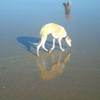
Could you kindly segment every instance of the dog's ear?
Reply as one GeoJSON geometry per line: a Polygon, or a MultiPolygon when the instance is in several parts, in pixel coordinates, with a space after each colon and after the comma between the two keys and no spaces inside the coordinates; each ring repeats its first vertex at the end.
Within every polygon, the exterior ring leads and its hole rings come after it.
{"type": "Polygon", "coordinates": [[[70,38],[69,34],[67,37],[68,41],[70,38]]]}
{"type": "Polygon", "coordinates": [[[72,41],[71,37],[68,35],[67,38],[68,40],[72,41]]]}

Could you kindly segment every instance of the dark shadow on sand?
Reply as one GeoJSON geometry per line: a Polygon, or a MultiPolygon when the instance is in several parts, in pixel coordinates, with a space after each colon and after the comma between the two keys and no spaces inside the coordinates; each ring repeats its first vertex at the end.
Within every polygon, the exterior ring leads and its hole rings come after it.
{"type": "MultiPolygon", "coordinates": [[[[36,48],[38,46],[33,43],[39,43],[40,42],[40,38],[36,37],[24,36],[19,36],[15,39],[21,44],[24,45],[27,51],[32,53],[35,54],[36,54],[36,48]]],[[[46,41],[46,46],[48,49],[51,48],[52,42],[48,41],[46,41]]]]}
{"type": "Polygon", "coordinates": [[[40,39],[36,37],[23,36],[20,36],[15,39],[21,44],[25,46],[26,50],[32,53],[33,49],[32,51],[32,46],[35,50],[36,48],[37,47],[33,45],[33,41],[35,43],[39,42],[40,39]]]}

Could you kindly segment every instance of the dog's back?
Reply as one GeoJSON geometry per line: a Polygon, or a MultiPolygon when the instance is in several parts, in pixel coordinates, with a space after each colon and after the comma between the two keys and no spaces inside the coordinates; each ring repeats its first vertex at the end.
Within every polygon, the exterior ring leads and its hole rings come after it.
{"type": "Polygon", "coordinates": [[[55,38],[64,37],[66,34],[66,32],[63,26],[53,23],[50,23],[45,25],[41,28],[40,33],[41,37],[46,38],[48,38],[46,37],[50,34],[55,38]]]}

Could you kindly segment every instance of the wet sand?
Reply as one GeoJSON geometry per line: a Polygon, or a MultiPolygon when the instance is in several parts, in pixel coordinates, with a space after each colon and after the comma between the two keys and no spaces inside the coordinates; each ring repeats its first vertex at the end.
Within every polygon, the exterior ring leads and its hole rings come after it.
{"type": "MultiPolygon", "coordinates": [[[[91,0],[93,1],[80,0],[82,1],[72,1],[71,19],[69,21],[65,14],[65,9],[63,5],[63,1],[59,0],[54,0],[41,2],[40,0],[36,0],[24,1],[17,0],[13,1],[8,1],[5,3],[4,1],[0,1],[0,10],[1,14],[0,19],[0,73],[0,100],[58,100],[100,100],[100,38],[99,40],[100,34],[100,22],[99,17],[100,19],[100,13],[97,11],[100,9],[99,5],[99,1],[91,0]],[[40,38],[39,35],[39,31],[42,25],[51,21],[54,22],[59,23],[65,27],[69,32],[72,39],[72,50],[70,51],[67,45],[64,42],[63,47],[65,48],[65,52],[60,52],[58,45],[56,45],[56,48],[51,55],[50,55],[42,50],[40,51],[40,55],[38,58],[36,55],[36,47],[31,43],[35,42],[39,42],[40,38]]],[[[51,38],[48,40],[46,45],[48,49],[52,46],[51,38]]]]}

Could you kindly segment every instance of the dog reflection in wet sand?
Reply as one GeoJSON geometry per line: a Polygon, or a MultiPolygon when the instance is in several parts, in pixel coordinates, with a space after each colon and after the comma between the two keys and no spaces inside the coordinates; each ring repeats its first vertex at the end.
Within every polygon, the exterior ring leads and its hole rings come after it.
{"type": "Polygon", "coordinates": [[[70,58],[71,54],[69,53],[66,54],[65,52],[57,51],[55,53],[55,51],[51,54],[46,55],[48,54],[40,54],[40,55],[37,59],[37,63],[40,74],[40,77],[44,80],[51,80],[62,74],[64,71],[64,69],[66,65],[70,60],[70,58]]]}
{"type": "Polygon", "coordinates": [[[63,4],[65,12],[66,18],[69,20],[71,20],[71,5],[72,7],[71,2],[72,1],[68,0],[68,2],[66,3],[64,2],[63,4]]]}

